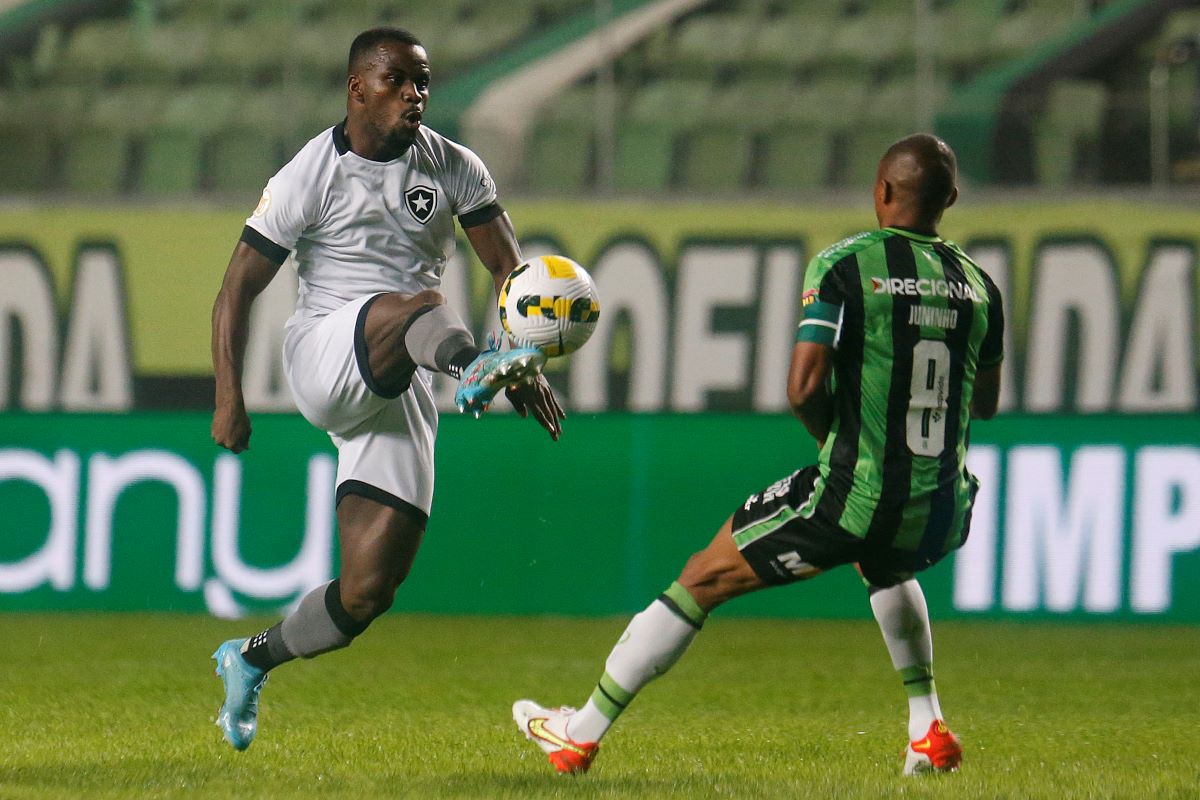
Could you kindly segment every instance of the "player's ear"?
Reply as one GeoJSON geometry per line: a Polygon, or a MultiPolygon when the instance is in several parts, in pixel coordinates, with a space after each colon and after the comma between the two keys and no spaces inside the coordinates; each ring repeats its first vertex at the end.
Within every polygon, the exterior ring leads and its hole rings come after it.
{"type": "Polygon", "coordinates": [[[347,82],[347,86],[348,96],[354,101],[362,104],[365,100],[362,89],[362,81],[359,75],[355,73],[351,73],[348,77],[347,82]]]}
{"type": "Polygon", "coordinates": [[[894,199],[894,190],[890,182],[885,179],[880,178],[878,182],[876,190],[881,203],[886,205],[892,203],[894,199]]]}
{"type": "Polygon", "coordinates": [[[958,189],[956,185],[949,195],[944,207],[947,208],[951,207],[955,203],[958,198],[958,189]]]}

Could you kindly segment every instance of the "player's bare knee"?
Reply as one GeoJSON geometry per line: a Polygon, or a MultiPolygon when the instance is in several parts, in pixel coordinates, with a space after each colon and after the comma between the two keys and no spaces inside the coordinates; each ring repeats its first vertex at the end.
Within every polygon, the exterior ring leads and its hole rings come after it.
{"type": "Polygon", "coordinates": [[[349,582],[343,580],[341,592],[342,604],[348,614],[356,620],[367,622],[374,619],[387,611],[393,603],[397,584],[383,576],[371,576],[373,577],[349,582]]]}
{"type": "Polygon", "coordinates": [[[419,308],[431,305],[441,305],[446,303],[446,297],[439,292],[431,289],[427,289],[417,293],[410,298],[410,304],[415,308],[419,308]]]}

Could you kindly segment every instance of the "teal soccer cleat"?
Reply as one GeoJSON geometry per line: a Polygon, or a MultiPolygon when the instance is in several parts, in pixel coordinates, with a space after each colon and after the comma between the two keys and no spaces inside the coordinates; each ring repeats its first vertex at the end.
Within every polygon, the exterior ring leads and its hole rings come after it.
{"type": "Polygon", "coordinates": [[[225,739],[238,751],[246,750],[253,740],[257,730],[259,694],[267,678],[267,674],[247,663],[240,652],[245,639],[231,639],[221,644],[212,656],[217,663],[216,674],[222,678],[225,690],[225,699],[217,717],[216,724],[222,731],[225,739]]]}
{"type": "Polygon", "coordinates": [[[487,409],[495,395],[504,387],[534,380],[541,372],[546,360],[545,353],[535,348],[517,348],[505,351],[497,350],[494,346],[480,353],[463,372],[455,397],[456,406],[463,413],[471,413],[477,418],[487,409]]]}

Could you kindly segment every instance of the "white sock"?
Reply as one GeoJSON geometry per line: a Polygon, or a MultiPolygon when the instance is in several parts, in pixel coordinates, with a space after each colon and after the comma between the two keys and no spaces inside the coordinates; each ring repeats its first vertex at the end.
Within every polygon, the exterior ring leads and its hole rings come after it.
{"type": "Polygon", "coordinates": [[[680,584],[674,582],[667,591],[632,619],[607,659],[604,673],[587,703],[568,720],[566,735],[576,742],[595,742],[601,739],[615,720],[645,685],[666,671],[678,661],[700,629],[706,614],[680,584]]]}
{"type": "Polygon", "coordinates": [[[914,578],[892,587],[874,590],[870,597],[871,606],[889,652],[894,668],[899,671],[909,697],[909,716],[908,731],[910,740],[918,740],[924,737],[934,719],[943,719],[932,674],[933,651],[927,605],[919,583],[914,578]]]}

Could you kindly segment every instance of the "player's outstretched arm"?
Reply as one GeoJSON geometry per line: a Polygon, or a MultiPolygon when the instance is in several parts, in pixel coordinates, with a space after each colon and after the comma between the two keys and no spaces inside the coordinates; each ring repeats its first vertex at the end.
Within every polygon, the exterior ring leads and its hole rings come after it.
{"type": "MultiPolygon", "coordinates": [[[[512,223],[507,213],[503,213],[487,222],[464,229],[469,242],[484,266],[493,277],[498,296],[506,278],[522,262],[521,254],[512,223]]],[[[532,413],[537,422],[548,432],[552,439],[557,440],[561,434],[561,420],[565,418],[565,414],[544,377],[539,375],[535,382],[506,390],[506,395],[522,418],[532,413]]]]}
{"type": "Polygon", "coordinates": [[[788,377],[787,388],[789,403],[793,412],[822,448],[833,423],[834,409],[833,400],[828,389],[828,380],[832,366],[833,349],[825,345],[801,340],[795,345],[788,377]]]}
{"type": "Polygon", "coordinates": [[[251,429],[242,394],[242,372],[249,327],[250,310],[253,301],[273,279],[279,266],[243,242],[239,242],[232,256],[214,305],[212,319],[212,356],[216,383],[215,406],[211,429],[213,441],[237,454],[248,447],[251,429]]]}

